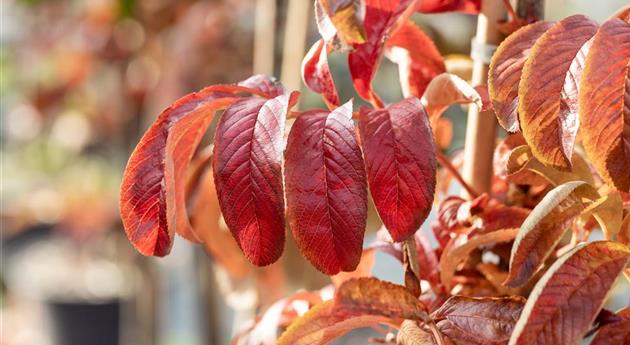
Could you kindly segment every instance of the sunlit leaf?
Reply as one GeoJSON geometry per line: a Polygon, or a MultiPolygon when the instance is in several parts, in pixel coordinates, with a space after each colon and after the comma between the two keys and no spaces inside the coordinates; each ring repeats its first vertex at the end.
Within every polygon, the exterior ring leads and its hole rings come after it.
{"type": "Polygon", "coordinates": [[[233,104],[223,113],[216,129],[214,145],[213,170],[220,204],[225,221],[243,252],[252,263],[259,266],[271,264],[279,258],[283,251],[285,234],[284,225],[284,202],[281,167],[283,148],[284,125],[289,105],[289,95],[281,95],[269,100],[258,98],[245,98],[233,104]]]}
{"type": "Polygon", "coordinates": [[[618,191],[613,191],[608,194],[596,200],[583,211],[582,217],[588,217],[592,215],[598,222],[602,230],[603,230],[605,239],[613,240],[621,229],[623,210],[622,199],[618,191]]]}
{"type": "Polygon", "coordinates": [[[469,13],[470,14],[475,14],[479,13],[481,6],[481,0],[424,0],[422,1],[418,1],[417,12],[428,13],[457,12],[469,13]]]}
{"type": "Polygon", "coordinates": [[[559,169],[568,170],[571,166],[571,158],[579,123],[578,115],[575,108],[571,104],[576,102],[576,99],[568,99],[558,96],[576,96],[575,92],[563,93],[565,86],[576,89],[579,76],[575,71],[570,70],[573,61],[582,47],[597,31],[598,25],[593,21],[582,15],[576,15],[566,18],[556,24],[548,30],[536,41],[522,70],[522,76],[519,86],[519,102],[518,115],[522,132],[534,155],[541,162],[559,169]]]}
{"type": "Polygon", "coordinates": [[[630,79],[629,75],[630,51],[630,24],[626,23],[619,19],[612,19],[604,23],[593,39],[591,48],[586,59],[586,67],[583,72],[580,84],[579,107],[582,140],[585,151],[599,174],[609,183],[619,190],[626,192],[630,191],[630,129],[630,79]]]}
{"type": "Polygon", "coordinates": [[[287,217],[298,247],[304,256],[319,270],[330,275],[343,271],[354,271],[360,259],[367,214],[367,190],[364,163],[356,137],[352,115],[352,103],[349,102],[331,112],[319,110],[308,111],[301,114],[292,126],[289,136],[285,156],[285,177],[287,201],[287,217]]]}
{"type": "Polygon", "coordinates": [[[365,42],[365,34],[363,26],[359,17],[362,10],[362,2],[358,0],[317,0],[325,13],[330,19],[336,30],[336,33],[341,40],[346,44],[350,45],[355,44],[360,44],[365,42]]]}
{"type": "Polygon", "coordinates": [[[327,301],[317,305],[311,309],[305,314],[290,325],[278,340],[277,345],[319,345],[327,344],[334,339],[343,335],[355,329],[359,328],[375,326],[379,324],[387,324],[391,322],[389,318],[383,316],[375,315],[348,316],[336,313],[335,306],[333,301],[327,301]]]}
{"type": "Polygon", "coordinates": [[[379,280],[375,278],[358,278],[346,281],[337,290],[334,301],[336,310],[348,315],[379,315],[394,319],[427,320],[426,307],[407,289],[403,286],[379,280]]]}
{"type": "Polygon", "coordinates": [[[445,72],[445,67],[443,58],[430,37],[425,34],[414,22],[407,20],[397,29],[393,33],[386,43],[386,48],[385,55],[392,61],[399,65],[399,77],[404,98],[409,96],[421,97],[430,81],[441,73],[445,72]]]}
{"type": "Polygon", "coordinates": [[[313,45],[304,58],[302,64],[302,78],[306,86],[313,91],[321,94],[327,105],[332,109],[339,105],[339,98],[328,63],[327,54],[327,48],[325,40],[321,39],[313,45]]]}
{"type": "Polygon", "coordinates": [[[410,98],[380,110],[361,108],[359,116],[359,130],[366,163],[369,186],[377,210],[383,222],[395,241],[401,241],[413,235],[426,218],[432,206],[436,181],[436,171],[435,148],[431,131],[424,108],[417,98],[410,98]]]}
{"type": "Polygon", "coordinates": [[[510,338],[509,345],[535,344],[540,345],[565,345],[580,344],[583,336],[590,328],[612,286],[630,258],[630,248],[619,243],[607,241],[599,241],[579,245],[559,258],[540,279],[531,293],[510,338]]]}
{"type": "Polygon", "coordinates": [[[420,327],[416,321],[410,320],[404,320],[397,334],[396,341],[397,345],[437,345],[431,333],[427,331],[420,327]]]}
{"type": "MultiPolygon", "coordinates": [[[[186,200],[186,175],[188,171],[188,165],[201,139],[211,122],[216,111],[227,107],[236,101],[239,93],[261,94],[267,98],[267,94],[258,90],[236,85],[215,85],[183,97],[164,110],[143,136],[129,159],[123,178],[120,194],[120,212],[125,230],[130,241],[138,251],[145,255],[163,256],[169,253],[177,227],[190,227],[189,221],[185,206],[186,200]]],[[[261,85],[262,77],[255,76],[256,81],[246,81],[248,86],[261,85]]],[[[190,233],[190,230],[179,230],[183,233],[190,233]]]]}
{"type": "Polygon", "coordinates": [[[523,67],[532,50],[532,46],[540,36],[553,26],[553,23],[545,22],[537,22],[520,29],[512,34],[502,42],[493,56],[490,64],[488,76],[488,90],[499,124],[509,132],[516,132],[520,130],[518,119],[518,88],[523,67]]]}
{"type": "Polygon", "coordinates": [[[553,251],[562,238],[563,234],[569,229],[571,224],[586,206],[578,195],[578,189],[589,187],[584,181],[567,182],[551,190],[532,211],[522,225],[512,247],[510,262],[510,272],[505,284],[511,287],[517,287],[525,284],[544,262],[553,251]]]}
{"type": "Polygon", "coordinates": [[[378,68],[383,51],[384,42],[399,21],[405,20],[410,15],[412,9],[408,6],[415,0],[393,0],[389,1],[373,0],[365,0],[366,9],[364,23],[366,30],[366,42],[355,46],[353,51],[348,55],[348,63],[353,84],[359,96],[377,106],[382,106],[382,102],[372,89],[372,80],[378,68]]]}
{"type": "Polygon", "coordinates": [[[481,110],[483,106],[481,95],[472,86],[462,79],[455,75],[447,73],[443,73],[435,77],[429,84],[421,98],[422,102],[425,107],[429,117],[432,121],[438,117],[451,105],[456,103],[463,104],[473,103],[481,110]]]}

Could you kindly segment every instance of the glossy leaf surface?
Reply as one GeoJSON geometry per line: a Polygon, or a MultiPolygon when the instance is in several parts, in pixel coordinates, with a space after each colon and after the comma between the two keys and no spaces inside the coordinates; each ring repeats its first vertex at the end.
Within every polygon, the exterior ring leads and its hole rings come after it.
{"type": "Polygon", "coordinates": [[[376,110],[361,108],[359,116],[359,129],[366,162],[368,180],[376,208],[383,222],[395,241],[401,241],[413,235],[426,218],[432,206],[436,181],[436,170],[435,147],[427,116],[419,99],[410,98],[390,106],[386,109],[376,110]]]}
{"type": "Polygon", "coordinates": [[[304,112],[296,120],[289,135],[285,159],[285,177],[287,201],[287,215],[290,226],[301,252],[319,270],[330,275],[343,271],[353,271],[358,264],[361,254],[367,214],[367,187],[363,159],[356,138],[352,117],[352,104],[349,102],[331,112],[317,110],[304,112]]]}
{"type": "MultiPolygon", "coordinates": [[[[579,124],[578,115],[571,105],[577,99],[562,99],[561,94],[566,83],[571,88],[575,88],[578,81],[575,72],[570,70],[571,64],[583,45],[597,32],[598,24],[582,15],[575,15],[564,19],[545,32],[535,43],[523,68],[521,80],[519,84],[519,119],[523,135],[531,148],[535,157],[543,163],[561,169],[568,170],[571,166],[571,158],[579,124]]],[[[569,95],[578,96],[574,93],[569,95]]]]}
{"type": "Polygon", "coordinates": [[[509,341],[509,345],[535,344],[540,345],[571,345],[580,343],[583,336],[590,328],[612,286],[630,258],[630,249],[620,243],[605,241],[599,241],[580,245],[565,254],[552,265],[538,282],[531,293],[509,341]]]}
{"type": "Polygon", "coordinates": [[[532,50],[532,46],[540,36],[553,26],[553,23],[545,22],[537,22],[520,29],[512,34],[503,41],[493,56],[490,64],[488,76],[488,90],[499,124],[509,132],[516,132],[520,130],[518,119],[518,88],[521,77],[523,67],[532,50]]]}
{"type": "Polygon", "coordinates": [[[258,98],[245,98],[235,103],[224,112],[218,124],[215,136],[213,162],[214,176],[221,208],[225,221],[243,252],[252,263],[259,266],[271,264],[279,258],[283,250],[285,233],[284,204],[281,167],[283,148],[284,122],[288,111],[289,95],[281,95],[269,100],[258,98]]]}
{"type": "Polygon", "coordinates": [[[618,19],[612,19],[604,23],[593,39],[592,45],[586,60],[586,67],[583,72],[580,84],[579,109],[583,144],[585,151],[593,163],[598,173],[610,184],[619,190],[626,192],[630,191],[630,74],[628,66],[630,62],[630,24],[618,19]]]}

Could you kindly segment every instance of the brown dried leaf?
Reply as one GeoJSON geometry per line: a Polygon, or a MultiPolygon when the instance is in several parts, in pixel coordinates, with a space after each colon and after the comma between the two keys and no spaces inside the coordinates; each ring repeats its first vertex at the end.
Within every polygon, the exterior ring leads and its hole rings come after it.
{"type": "Polygon", "coordinates": [[[531,293],[511,336],[509,345],[537,344],[542,345],[566,345],[579,344],[583,336],[590,328],[612,286],[630,258],[630,248],[619,243],[608,241],[599,241],[579,245],[558,259],[540,279],[531,293]]]}

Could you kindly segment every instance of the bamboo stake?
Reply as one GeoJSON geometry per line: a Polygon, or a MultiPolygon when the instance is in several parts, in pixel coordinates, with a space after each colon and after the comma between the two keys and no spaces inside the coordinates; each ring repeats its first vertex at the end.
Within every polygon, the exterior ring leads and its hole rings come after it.
{"type": "MultiPolygon", "coordinates": [[[[463,177],[473,190],[482,193],[490,190],[493,171],[492,164],[496,133],[496,119],[492,111],[479,112],[476,107],[470,107],[465,139],[463,177]]],[[[481,10],[478,19],[475,40],[478,44],[498,45],[504,36],[499,32],[497,22],[505,17],[505,9],[501,0],[483,0],[481,10]]],[[[472,85],[478,85],[487,83],[488,61],[477,57],[473,62],[473,68],[472,85]]],[[[470,197],[469,193],[464,190],[463,195],[470,197]]]]}
{"type": "Polygon", "coordinates": [[[275,35],[276,11],[276,0],[256,0],[255,13],[254,51],[253,64],[253,70],[254,74],[259,74],[274,75],[275,42],[274,39],[275,35]]]}
{"type": "Polygon", "coordinates": [[[300,68],[302,60],[305,54],[305,45],[308,31],[309,17],[309,13],[312,6],[312,1],[300,0],[289,0],[288,5],[286,18],[281,75],[281,80],[284,86],[290,90],[300,90],[301,86],[300,68]]]}

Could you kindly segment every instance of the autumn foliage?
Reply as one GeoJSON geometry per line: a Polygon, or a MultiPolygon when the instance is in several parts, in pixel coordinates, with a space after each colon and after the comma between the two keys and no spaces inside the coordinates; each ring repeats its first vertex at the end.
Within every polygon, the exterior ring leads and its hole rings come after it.
{"type": "Polygon", "coordinates": [[[300,292],[277,302],[233,341],[237,344],[324,344],[356,328],[388,326],[382,340],[405,344],[579,344],[586,335],[597,332],[592,344],[627,344],[630,338],[628,309],[615,313],[602,309],[611,288],[622,272],[630,278],[630,23],[627,8],[600,25],[580,14],[555,23],[540,21],[522,27],[509,35],[492,57],[487,86],[473,87],[459,77],[446,72],[444,60],[431,40],[409,17],[414,12],[479,11],[480,1],[344,0],[315,0],[315,13],[321,37],[305,56],[301,70],[305,86],[321,95],[328,109],[294,110],[299,96],[267,76],[255,76],[234,85],[215,85],[181,98],[163,112],[139,142],[128,163],[121,189],[121,215],[130,242],[144,255],[164,256],[169,253],[175,234],[203,245],[233,274],[245,274],[220,247],[234,245],[218,231],[221,215],[244,256],[256,266],[273,264],[284,252],[286,223],[302,255],[320,271],[333,277],[334,297],[322,291],[300,292]],[[444,110],[455,102],[492,110],[509,135],[496,143],[492,191],[478,195],[459,177],[457,159],[444,157],[436,143],[444,110]],[[352,100],[340,100],[328,63],[328,54],[347,50],[350,76],[357,94],[372,105],[354,110],[352,100]],[[383,56],[398,64],[404,99],[386,105],[371,84],[383,56]],[[404,287],[370,277],[374,251],[384,252],[399,260],[405,269],[404,287]],[[373,242],[363,248],[369,195],[384,225],[373,242]],[[219,117],[211,148],[198,148],[215,115],[219,117]],[[470,198],[447,195],[452,176],[469,191],[470,198]],[[433,246],[420,229],[432,231],[438,246],[433,246]],[[589,241],[592,232],[601,230],[604,241],[589,241]],[[437,216],[433,224],[424,224],[432,208],[437,216]],[[308,304],[308,311],[295,309],[296,300],[308,304]]]}

